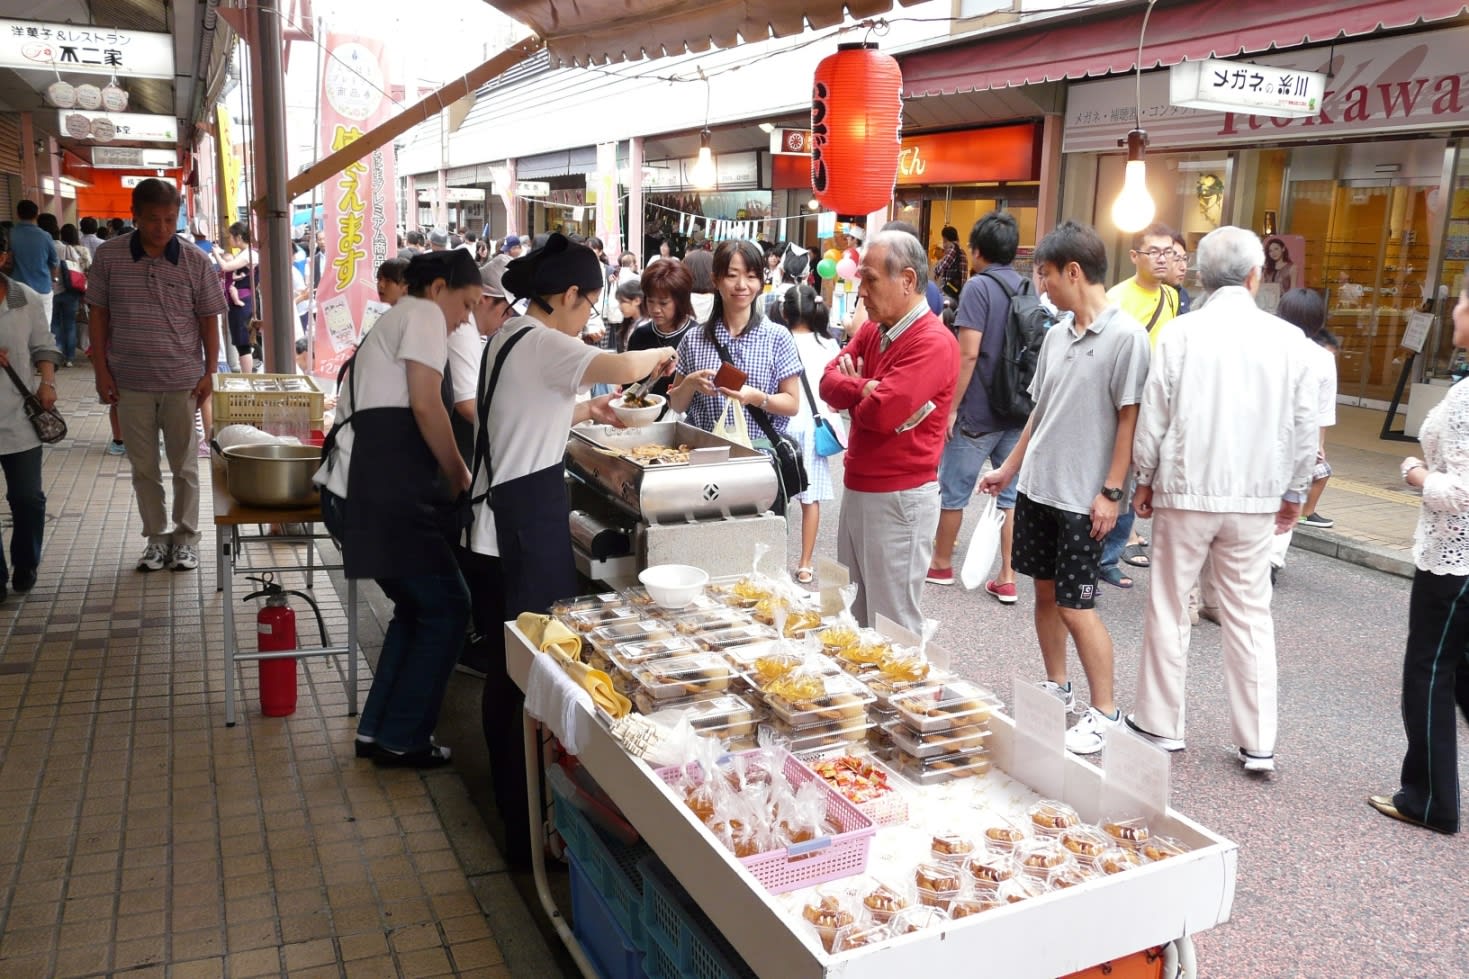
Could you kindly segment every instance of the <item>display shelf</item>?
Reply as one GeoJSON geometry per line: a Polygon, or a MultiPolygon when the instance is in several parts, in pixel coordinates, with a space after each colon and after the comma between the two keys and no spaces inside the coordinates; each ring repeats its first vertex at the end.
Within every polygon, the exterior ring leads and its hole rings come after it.
{"type": "MultiPolygon", "coordinates": [[[[1154,823],[1154,832],[1180,839],[1193,850],[1170,860],[962,920],[945,927],[900,937],[864,949],[833,956],[825,952],[815,933],[790,915],[779,898],[767,892],[733,855],[723,850],[677,795],[645,763],[628,755],[600,724],[593,724],[584,739],[580,760],[729,943],[758,975],[797,979],[883,979],[902,974],[973,974],[978,963],[986,974],[1022,979],[1060,976],[1202,931],[1228,920],[1235,892],[1237,846],[1174,811],[1154,823]]],[[[1101,817],[1102,772],[1096,767],[1068,754],[1061,797],[1092,822],[1101,817]]],[[[998,713],[991,719],[991,748],[997,769],[1024,781],[1025,772],[1016,770],[1014,723],[998,713]]],[[[535,651],[513,623],[506,623],[507,662],[512,679],[524,689],[535,651]]]]}

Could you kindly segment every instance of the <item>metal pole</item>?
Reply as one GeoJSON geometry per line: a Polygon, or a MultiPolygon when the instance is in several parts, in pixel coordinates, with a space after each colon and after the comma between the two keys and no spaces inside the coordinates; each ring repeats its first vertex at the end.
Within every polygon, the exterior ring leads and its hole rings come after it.
{"type": "Polygon", "coordinates": [[[258,0],[256,19],[261,71],[260,86],[261,98],[253,129],[258,154],[257,163],[265,172],[265,194],[260,216],[263,233],[265,272],[263,280],[265,298],[264,323],[268,339],[265,352],[268,371],[292,374],[294,366],[294,309],[291,270],[292,253],[289,197],[287,193],[287,160],[282,28],[278,0],[258,0]]]}

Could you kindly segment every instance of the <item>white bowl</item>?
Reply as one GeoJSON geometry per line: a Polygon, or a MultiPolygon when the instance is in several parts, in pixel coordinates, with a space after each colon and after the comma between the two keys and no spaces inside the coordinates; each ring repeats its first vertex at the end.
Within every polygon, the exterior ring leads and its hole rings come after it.
{"type": "Polygon", "coordinates": [[[709,580],[709,573],[699,568],[686,565],[667,564],[649,567],[639,574],[639,580],[647,590],[651,598],[659,605],[666,608],[682,608],[694,601],[703,591],[709,580]]]}
{"type": "Polygon", "coordinates": [[[646,394],[643,399],[649,402],[649,407],[632,407],[624,405],[620,396],[614,398],[610,403],[613,411],[622,423],[629,428],[641,427],[656,422],[666,403],[666,399],[660,395],[646,394]]]}

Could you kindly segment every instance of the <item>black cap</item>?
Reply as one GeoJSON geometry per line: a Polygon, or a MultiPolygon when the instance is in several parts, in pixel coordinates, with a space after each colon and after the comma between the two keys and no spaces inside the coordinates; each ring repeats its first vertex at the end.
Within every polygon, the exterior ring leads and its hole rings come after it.
{"type": "Polygon", "coordinates": [[[603,265],[592,250],[584,245],[576,244],[560,233],[552,233],[543,246],[509,262],[505,269],[502,280],[504,289],[517,296],[530,297],[549,312],[551,308],[539,297],[564,293],[575,285],[584,295],[601,289],[605,286],[603,265]]]}

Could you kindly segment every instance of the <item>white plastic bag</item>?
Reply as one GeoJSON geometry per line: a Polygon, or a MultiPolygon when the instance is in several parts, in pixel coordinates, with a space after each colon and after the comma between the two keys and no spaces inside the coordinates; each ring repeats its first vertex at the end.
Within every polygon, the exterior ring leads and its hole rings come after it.
{"type": "Polygon", "coordinates": [[[960,575],[962,586],[969,591],[981,586],[999,554],[1004,515],[998,507],[998,496],[990,495],[980,514],[966,553],[960,575]]]}

